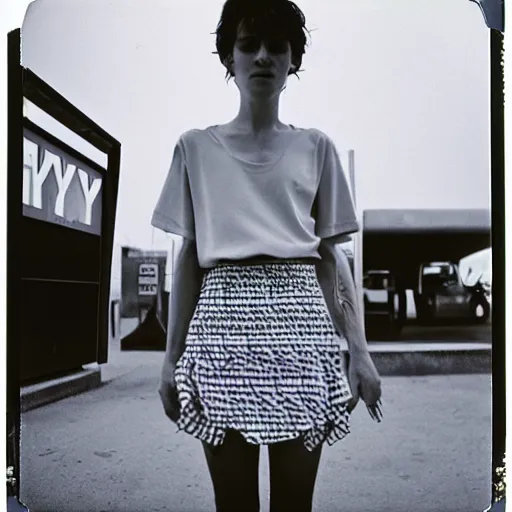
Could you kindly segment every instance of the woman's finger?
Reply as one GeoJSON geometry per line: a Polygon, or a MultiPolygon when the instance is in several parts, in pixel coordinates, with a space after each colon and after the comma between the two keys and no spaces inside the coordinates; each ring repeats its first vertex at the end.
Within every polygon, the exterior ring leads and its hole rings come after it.
{"type": "Polygon", "coordinates": [[[175,423],[177,422],[180,416],[180,405],[177,392],[175,389],[171,388],[166,390],[159,389],[158,393],[159,392],[165,413],[168,418],[175,423]]]}
{"type": "Polygon", "coordinates": [[[377,421],[380,422],[383,418],[382,410],[381,409],[379,405],[375,405],[374,407],[374,411],[377,418],[377,421]]]}
{"type": "Polygon", "coordinates": [[[370,416],[374,421],[381,422],[382,418],[382,417],[379,413],[379,412],[375,406],[367,406],[368,411],[370,415],[370,416]]]}
{"type": "Polygon", "coordinates": [[[172,410],[166,411],[166,414],[171,421],[175,423],[179,420],[180,416],[180,412],[174,409],[172,410]]]}
{"type": "Polygon", "coordinates": [[[357,398],[353,398],[349,400],[347,407],[348,412],[351,413],[355,408],[359,400],[358,396],[357,398]]]}
{"type": "Polygon", "coordinates": [[[367,409],[370,416],[374,421],[375,419],[375,417],[370,406],[367,406],[367,409]]]}

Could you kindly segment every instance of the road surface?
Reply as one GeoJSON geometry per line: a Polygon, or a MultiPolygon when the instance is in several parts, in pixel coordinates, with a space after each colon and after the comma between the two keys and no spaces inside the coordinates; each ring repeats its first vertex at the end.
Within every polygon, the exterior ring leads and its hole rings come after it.
{"type": "MultiPolygon", "coordinates": [[[[165,417],[156,392],[161,353],[131,353],[128,357],[137,359],[130,369],[101,388],[25,413],[22,418],[21,473],[21,499],[35,512],[213,512],[213,494],[199,442],[183,433],[177,434],[174,427],[165,417]]],[[[383,377],[384,421],[380,425],[371,421],[364,407],[357,407],[353,415],[352,432],[345,440],[324,449],[313,509],[318,512],[439,512],[482,512],[490,503],[491,446],[491,375],[458,375],[423,377],[383,377]]],[[[267,511],[268,478],[266,453],[263,452],[261,471],[262,512],[267,511]]]]}

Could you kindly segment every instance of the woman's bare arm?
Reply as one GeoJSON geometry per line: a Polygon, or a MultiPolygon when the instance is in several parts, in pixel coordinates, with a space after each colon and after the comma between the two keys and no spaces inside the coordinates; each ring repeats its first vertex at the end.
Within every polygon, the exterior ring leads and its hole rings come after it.
{"type": "Polygon", "coordinates": [[[322,259],[316,266],[317,277],[324,295],[328,309],[335,327],[340,334],[346,339],[350,356],[349,377],[350,386],[356,403],[360,394],[366,404],[372,406],[376,404],[381,395],[381,385],[380,378],[370,356],[365,335],[363,314],[358,306],[356,291],[354,282],[347,256],[337,243],[336,239],[325,239],[320,243],[319,252],[322,259]]]}
{"type": "Polygon", "coordinates": [[[330,315],[337,330],[347,341],[350,355],[368,352],[364,329],[363,316],[359,310],[355,286],[347,256],[335,240],[326,239],[321,242],[319,252],[322,259],[317,265],[317,276],[325,298],[330,315]]]}
{"type": "Polygon", "coordinates": [[[174,366],[184,351],[186,338],[190,322],[194,313],[198,300],[204,274],[204,270],[199,266],[195,241],[183,238],[183,244],[177,256],[169,299],[166,349],[162,374],[162,380],[167,382],[174,377],[174,366]]]}

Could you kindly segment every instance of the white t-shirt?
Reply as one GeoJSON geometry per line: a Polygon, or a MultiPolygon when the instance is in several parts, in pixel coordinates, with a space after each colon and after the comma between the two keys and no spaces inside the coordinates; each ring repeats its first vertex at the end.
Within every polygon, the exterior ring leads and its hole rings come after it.
{"type": "Polygon", "coordinates": [[[175,148],[171,166],[152,217],[152,225],[165,231],[195,240],[200,267],[211,268],[220,260],[235,260],[264,255],[284,259],[320,257],[318,251],[320,239],[357,232],[358,225],[348,184],[334,145],[330,138],[319,130],[294,128],[292,141],[272,162],[261,164],[247,162],[239,158],[229,150],[212,126],[203,130],[190,130],[181,136],[175,148]]]}

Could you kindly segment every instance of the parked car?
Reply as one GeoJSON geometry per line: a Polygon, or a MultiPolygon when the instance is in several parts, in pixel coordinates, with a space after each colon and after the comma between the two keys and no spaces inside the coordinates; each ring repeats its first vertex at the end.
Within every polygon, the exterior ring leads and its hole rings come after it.
{"type": "Polygon", "coordinates": [[[464,284],[457,264],[450,262],[430,262],[420,265],[418,290],[416,296],[416,306],[418,314],[418,320],[423,323],[431,323],[440,318],[465,318],[476,323],[484,323],[488,320],[490,313],[490,287],[482,281],[482,276],[472,285],[464,284]]]}

